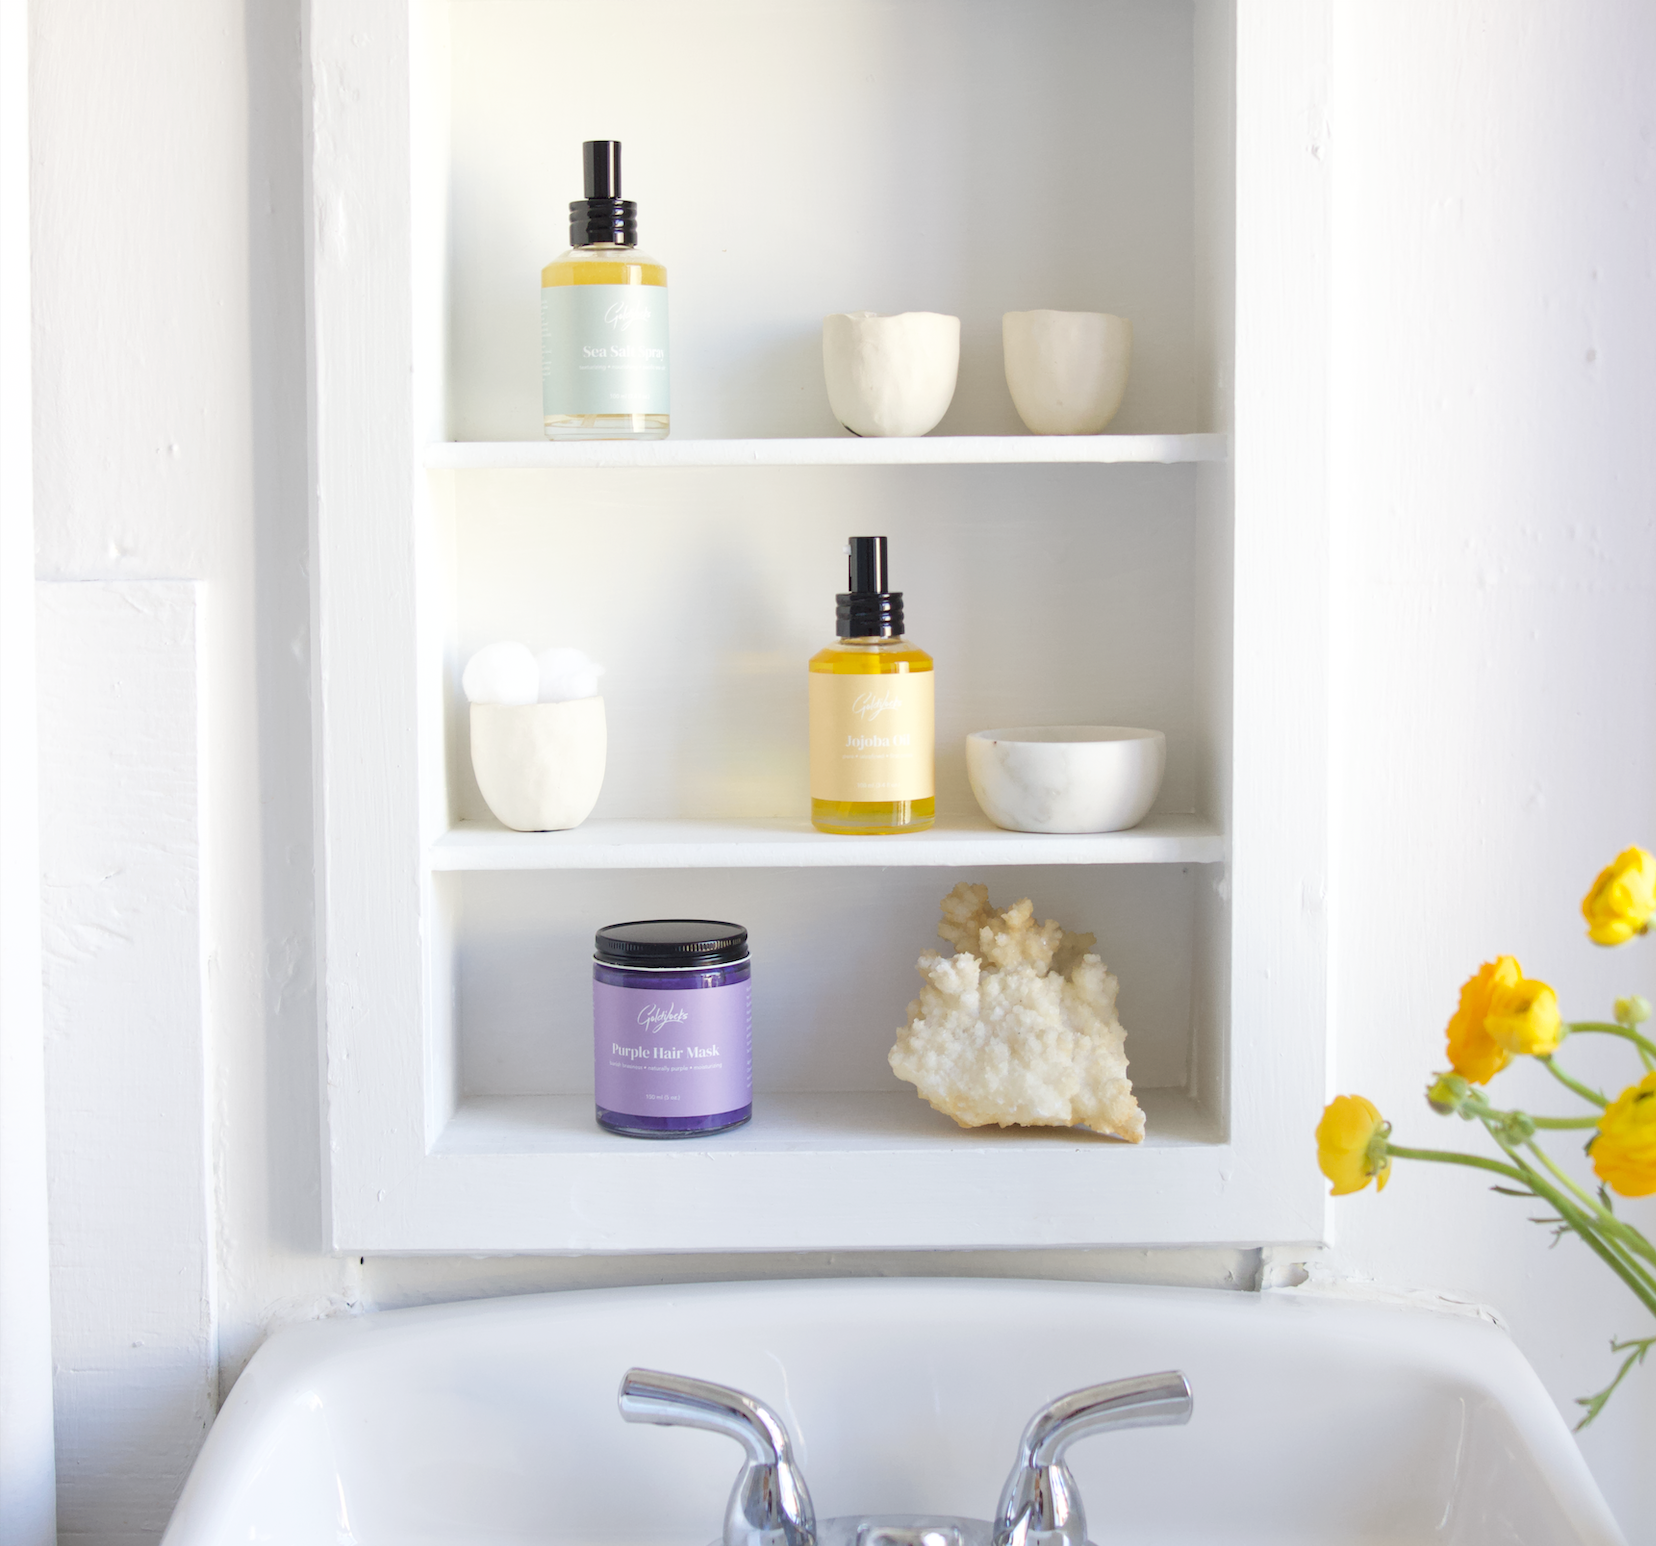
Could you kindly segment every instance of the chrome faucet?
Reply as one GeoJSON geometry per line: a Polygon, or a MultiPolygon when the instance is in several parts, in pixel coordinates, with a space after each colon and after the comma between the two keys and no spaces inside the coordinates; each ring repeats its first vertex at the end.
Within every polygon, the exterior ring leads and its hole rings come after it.
{"type": "Polygon", "coordinates": [[[1001,1493],[990,1546],[1088,1546],[1085,1513],[1075,1480],[1063,1458],[1074,1441],[1097,1434],[1128,1428],[1185,1424],[1194,1409],[1189,1384],[1183,1374],[1171,1371],[1114,1381],[1077,1390],[1058,1398],[1031,1418],[1021,1439],[1018,1460],[1001,1493]]]}
{"type": "Polygon", "coordinates": [[[954,1516],[848,1516],[824,1521],[819,1531],[808,1488],[793,1456],[787,1428],[766,1405],[738,1390],[683,1376],[635,1368],[624,1376],[619,1395],[620,1413],[627,1422],[694,1427],[723,1434],[743,1444],[747,1458],[733,1489],[725,1515],[723,1546],[1088,1546],[1084,1508],[1064,1455],[1076,1440],[1111,1430],[1188,1423],[1193,1408],[1189,1385],[1182,1373],[1166,1372],[1095,1385],[1061,1396],[1033,1416],[1022,1435],[1017,1461],[1004,1487],[993,1523],[954,1516]]]}
{"type": "Polygon", "coordinates": [[[793,1460],[789,1435],[781,1419],[759,1400],[734,1389],[680,1375],[635,1368],[625,1374],[619,1392],[620,1413],[627,1422],[698,1428],[725,1435],[740,1442],[748,1456],[733,1488],[725,1513],[723,1546],[816,1546],[816,1523],[812,1501],[802,1473],[793,1460]]]}

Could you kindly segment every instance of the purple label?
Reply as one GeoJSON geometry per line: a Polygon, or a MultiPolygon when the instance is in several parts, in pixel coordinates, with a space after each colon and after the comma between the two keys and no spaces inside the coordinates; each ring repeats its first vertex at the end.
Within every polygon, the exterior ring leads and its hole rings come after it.
{"type": "Polygon", "coordinates": [[[751,1104],[751,987],[747,981],[720,987],[660,990],[627,988],[594,981],[595,1099],[606,1110],[638,1116],[681,1117],[723,1114],[751,1104]]]}

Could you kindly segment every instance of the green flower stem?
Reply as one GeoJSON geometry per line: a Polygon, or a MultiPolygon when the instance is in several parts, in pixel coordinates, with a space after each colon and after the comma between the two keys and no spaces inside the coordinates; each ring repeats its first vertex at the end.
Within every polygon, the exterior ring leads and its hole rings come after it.
{"type": "Polygon", "coordinates": [[[1650,1312],[1656,1316],[1656,1283],[1635,1263],[1629,1260],[1598,1232],[1592,1220],[1582,1215],[1577,1207],[1519,1158],[1519,1163],[1532,1190],[1555,1208],[1561,1218],[1623,1281],[1650,1312]]]}
{"type": "MultiPolygon", "coordinates": [[[[1601,1237],[1602,1218],[1584,1214],[1575,1202],[1563,1194],[1519,1154],[1502,1143],[1503,1152],[1514,1162],[1510,1165],[1464,1153],[1413,1148],[1387,1143],[1386,1152],[1393,1157],[1459,1165],[1492,1172],[1519,1182],[1534,1195],[1550,1204],[1566,1224],[1606,1263],[1652,1314],[1656,1316],[1656,1284],[1636,1261],[1627,1258],[1613,1241],[1601,1237]]],[[[1625,1227],[1612,1218],[1607,1221],[1615,1226],[1618,1237],[1625,1227]]],[[[1594,1203],[1593,1215],[1602,1211],[1594,1203]]]]}
{"type": "Polygon", "coordinates": [[[1501,1145],[1522,1175],[1526,1185],[1539,1197],[1551,1204],[1565,1223],[1623,1280],[1652,1314],[1656,1316],[1656,1282],[1635,1262],[1629,1260],[1608,1240],[1601,1235],[1596,1220],[1583,1214],[1575,1203],[1557,1190],[1518,1153],[1501,1145]]]}
{"type": "MultiPolygon", "coordinates": [[[[1593,1115],[1578,1117],[1543,1117],[1522,1113],[1537,1129],[1589,1129],[1597,1127],[1601,1119],[1593,1115]]],[[[1467,1114],[1483,1120],[1501,1120],[1520,1113],[1492,1107],[1478,1097],[1473,1095],[1468,1097],[1462,1108],[1467,1114]]]]}
{"type": "Polygon", "coordinates": [[[1656,1251],[1637,1229],[1615,1216],[1613,1212],[1561,1170],[1538,1144],[1532,1142],[1527,1145],[1551,1173],[1567,1186],[1590,1212],[1596,1229],[1611,1240],[1619,1250],[1641,1257],[1656,1267],[1656,1251]]]}
{"type": "Polygon", "coordinates": [[[1443,1151],[1400,1146],[1387,1141],[1386,1154],[1396,1157],[1440,1163],[1454,1164],[1487,1170],[1528,1185],[1528,1180],[1521,1170],[1478,1156],[1451,1151],[1443,1151]]]}
{"type": "Polygon", "coordinates": [[[1537,1057],[1538,1061],[1550,1071],[1561,1083],[1586,1100],[1602,1109],[1608,1105],[1607,1099],[1601,1094],[1572,1078],[1554,1063],[1551,1055],[1537,1057]]]}
{"type": "Polygon", "coordinates": [[[1656,1058],[1656,1043],[1628,1027],[1609,1022],[1570,1022],[1565,1027],[1570,1034],[1584,1033],[1612,1035],[1633,1043],[1646,1058],[1656,1058]]]}
{"type": "Polygon", "coordinates": [[[1602,1223],[1607,1219],[1613,1223],[1618,1222],[1608,1215],[1598,1200],[1588,1193],[1554,1162],[1540,1146],[1531,1141],[1528,1146],[1530,1150],[1556,1179],[1570,1189],[1581,1202],[1594,1216],[1596,1221],[1602,1223]]]}

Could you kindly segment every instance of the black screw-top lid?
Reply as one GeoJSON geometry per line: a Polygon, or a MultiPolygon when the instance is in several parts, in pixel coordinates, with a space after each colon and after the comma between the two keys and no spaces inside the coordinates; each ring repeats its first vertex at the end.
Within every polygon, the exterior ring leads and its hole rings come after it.
{"type": "Polygon", "coordinates": [[[595,935],[595,957],[607,965],[642,967],[680,967],[689,970],[739,962],[748,958],[747,929],[733,923],[700,919],[662,919],[618,923],[600,928],[595,935]]]}
{"type": "Polygon", "coordinates": [[[903,593],[888,590],[887,539],[883,536],[850,538],[847,549],[849,591],[836,596],[836,636],[841,638],[902,637],[904,621],[903,593]]]}
{"type": "Polygon", "coordinates": [[[621,199],[621,143],[616,141],[583,141],[584,199],[570,203],[570,244],[575,247],[604,243],[626,246],[636,245],[636,203],[621,199]]]}

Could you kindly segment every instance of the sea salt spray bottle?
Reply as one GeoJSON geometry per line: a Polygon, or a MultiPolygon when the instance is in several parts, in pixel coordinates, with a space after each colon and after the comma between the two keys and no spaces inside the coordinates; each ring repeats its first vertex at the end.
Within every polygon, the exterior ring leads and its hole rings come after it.
{"type": "Polygon", "coordinates": [[[570,204],[570,248],[542,269],[542,356],[544,433],[549,440],[662,439],[669,434],[669,380],[666,269],[636,247],[636,203],[621,199],[621,143],[614,141],[590,141],[583,144],[585,198],[570,204]]]}

